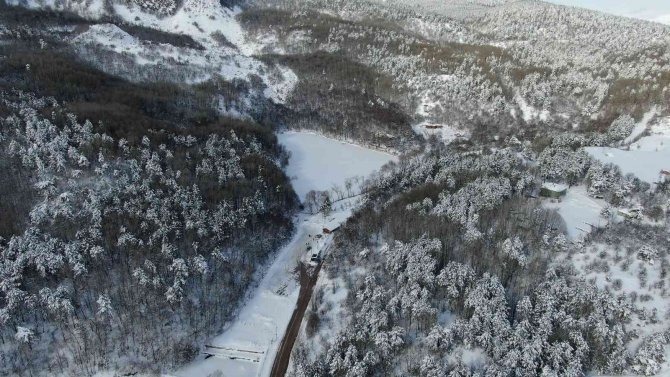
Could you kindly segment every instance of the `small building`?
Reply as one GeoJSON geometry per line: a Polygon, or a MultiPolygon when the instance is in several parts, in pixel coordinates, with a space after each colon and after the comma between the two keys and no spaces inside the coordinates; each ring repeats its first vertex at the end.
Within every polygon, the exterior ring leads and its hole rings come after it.
{"type": "Polygon", "coordinates": [[[540,195],[544,197],[555,198],[559,198],[565,195],[567,192],[568,187],[566,185],[554,183],[544,182],[540,190],[540,195]]]}
{"type": "Polygon", "coordinates": [[[661,170],[659,175],[660,177],[660,182],[662,183],[668,181],[670,181],[670,170],[661,170]]]}

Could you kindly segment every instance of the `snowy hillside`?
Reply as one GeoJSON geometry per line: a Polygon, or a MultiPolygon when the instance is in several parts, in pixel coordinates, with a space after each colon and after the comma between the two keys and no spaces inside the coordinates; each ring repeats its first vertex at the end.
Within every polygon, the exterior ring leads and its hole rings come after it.
{"type": "MultiPolygon", "coordinates": [[[[226,8],[217,0],[187,0],[182,2],[146,3],[111,2],[106,8],[101,2],[27,2],[26,6],[36,9],[54,9],[70,11],[92,20],[119,20],[120,24],[101,23],[93,25],[80,32],[75,32],[71,42],[82,58],[106,72],[138,81],[156,81],[167,80],[175,82],[200,83],[217,78],[227,81],[242,80],[250,82],[259,76],[263,83],[256,86],[247,101],[231,104],[223,99],[221,111],[225,113],[245,115],[252,110],[249,101],[258,101],[258,95],[277,103],[283,103],[296,84],[297,78],[289,69],[266,64],[251,56],[262,47],[245,39],[245,34],[235,17],[242,11],[238,8],[226,8]],[[176,44],[172,41],[158,42],[134,36],[125,30],[126,25],[143,27],[179,36],[185,36],[195,43],[176,44]]],[[[10,0],[9,3],[22,4],[17,0],[10,0]]]]}

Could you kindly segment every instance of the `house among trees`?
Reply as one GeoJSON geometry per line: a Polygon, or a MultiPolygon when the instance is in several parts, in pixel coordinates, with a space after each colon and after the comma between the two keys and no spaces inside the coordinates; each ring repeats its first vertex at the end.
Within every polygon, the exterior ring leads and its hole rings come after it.
{"type": "Polygon", "coordinates": [[[565,195],[567,192],[568,187],[566,185],[554,183],[546,182],[541,186],[540,195],[544,197],[555,198],[559,198],[565,195]]]}
{"type": "Polygon", "coordinates": [[[659,182],[662,183],[668,181],[670,181],[670,170],[661,170],[659,174],[660,178],[659,177],[659,182]]]}

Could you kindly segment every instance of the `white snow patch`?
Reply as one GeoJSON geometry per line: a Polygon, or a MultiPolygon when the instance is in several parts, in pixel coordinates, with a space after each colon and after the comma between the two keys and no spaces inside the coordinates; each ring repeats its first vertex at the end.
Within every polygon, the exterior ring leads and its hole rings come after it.
{"type": "MultiPolygon", "coordinates": [[[[435,112],[439,110],[443,110],[443,106],[438,99],[436,93],[432,90],[426,90],[420,97],[419,104],[415,112],[418,116],[427,118],[433,116],[435,112]]],[[[445,83],[449,81],[454,81],[454,75],[438,75],[427,77],[432,82],[438,83],[442,82],[445,83]]]]}
{"type": "Polygon", "coordinates": [[[627,330],[635,329],[640,337],[628,343],[628,350],[633,353],[644,338],[667,329],[665,320],[670,312],[670,298],[665,291],[664,285],[657,283],[664,280],[662,273],[663,265],[657,260],[645,261],[638,258],[634,249],[632,255],[625,250],[604,244],[596,244],[583,250],[583,252],[572,254],[568,258],[583,278],[594,283],[599,289],[608,290],[616,296],[622,296],[627,301],[631,303],[635,309],[631,315],[631,322],[625,325],[627,330]],[[645,284],[641,284],[640,274],[643,269],[647,275],[645,284]],[[633,293],[638,296],[636,300],[630,300],[633,293]],[[607,268],[597,267],[607,265],[607,268]]]}
{"type": "MultiPolygon", "coordinates": [[[[515,97],[515,101],[516,101],[522,113],[522,117],[525,122],[529,122],[535,119],[545,122],[550,119],[550,114],[548,110],[539,110],[527,103],[525,98],[518,93],[515,97]]],[[[515,112],[511,114],[515,117],[515,112]]]]}
{"type": "Polygon", "coordinates": [[[172,60],[178,63],[203,66],[208,65],[200,53],[195,50],[188,48],[180,48],[167,44],[154,44],[139,40],[126,32],[114,24],[97,24],[89,27],[88,30],[75,37],[72,41],[76,44],[91,44],[96,45],[117,53],[132,56],[137,64],[143,65],[154,64],[158,64],[166,60],[172,60]]]}
{"type": "Polygon", "coordinates": [[[661,23],[670,25],[670,14],[666,14],[661,16],[656,17],[653,21],[661,23]]]}
{"type": "Polygon", "coordinates": [[[542,184],[542,187],[552,191],[559,192],[569,189],[567,185],[556,183],[546,182],[542,184]]]}
{"type": "Polygon", "coordinates": [[[71,11],[85,18],[97,18],[101,17],[105,14],[104,5],[104,0],[71,1],[53,0],[9,0],[5,1],[10,5],[17,6],[23,6],[30,9],[45,9],[57,11],[71,11]]]}
{"type": "Polygon", "coordinates": [[[344,302],[349,292],[344,281],[341,277],[331,279],[322,271],[319,276],[319,280],[314,292],[323,291],[322,301],[316,311],[320,314],[318,330],[311,339],[307,339],[306,330],[306,321],[304,321],[299,336],[299,343],[309,343],[308,351],[313,354],[309,357],[314,357],[324,352],[323,346],[330,343],[341,330],[346,326],[349,321],[348,314],[345,309],[344,302]]]}
{"type": "Polygon", "coordinates": [[[447,327],[451,325],[458,317],[453,313],[449,310],[445,310],[437,314],[437,323],[444,327],[447,327]]]}
{"type": "MultiPolygon", "coordinates": [[[[263,94],[276,103],[284,103],[298,81],[297,77],[289,68],[269,66],[252,56],[264,47],[255,41],[249,40],[236,17],[242,11],[238,6],[232,10],[222,6],[218,0],[188,0],[172,15],[160,17],[144,11],[138,7],[116,1],[113,6],[115,14],[129,24],[138,25],[170,33],[188,35],[205,48],[203,49],[177,47],[166,44],[156,44],[136,39],[114,25],[95,25],[74,39],[75,44],[94,43],[115,52],[132,56],[139,65],[159,65],[177,70],[183,66],[187,68],[189,73],[188,83],[196,83],[205,81],[217,75],[229,81],[236,79],[249,80],[250,76],[257,75],[267,87],[263,94]],[[220,35],[233,45],[219,43],[220,35]]],[[[80,12],[68,2],[63,6],[85,16],[86,12],[80,12]]],[[[36,2],[34,8],[49,8],[48,4],[56,0],[47,0],[47,6],[36,2]]],[[[89,18],[98,19],[105,15],[101,7],[100,14],[91,14],[89,18]]],[[[103,0],[93,0],[101,4],[103,0]]]]}
{"type": "Polygon", "coordinates": [[[641,139],[630,145],[630,150],[653,151],[662,151],[670,148],[670,117],[666,117],[649,127],[649,135],[641,139]]]}
{"type": "Polygon", "coordinates": [[[180,371],[164,375],[164,377],[180,377],[184,376],[205,377],[212,375],[217,372],[225,371],[230,374],[225,374],[222,376],[256,377],[257,364],[249,362],[245,362],[237,360],[233,360],[225,358],[212,357],[210,358],[199,362],[195,362],[189,365],[180,371]]]}
{"type": "Polygon", "coordinates": [[[287,67],[279,66],[278,69],[278,74],[267,78],[267,82],[268,86],[264,92],[265,96],[271,99],[276,103],[281,104],[285,104],[289,96],[297,84],[299,80],[298,76],[293,71],[287,67]]]}
{"type": "Polygon", "coordinates": [[[624,174],[632,173],[640,179],[649,183],[654,183],[659,182],[662,178],[660,174],[661,170],[670,171],[670,118],[663,118],[654,124],[648,127],[650,135],[643,137],[630,145],[627,149],[623,149],[604,147],[589,147],[585,149],[590,155],[604,163],[612,163],[620,167],[624,174]]]}
{"type": "MultiPolygon", "coordinates": [[[[631,173],[643,181],[650,183],[656,183],[661,179],[660,170],[670,170],[670,149],[662,149],[655,151],[637,149],[625,150],[607,147],[587,147],[585,149],[590,155],[604,163],[612,163],[619,166],[623,174],[631,173]]],[[[643,140],[644,138],[640,140],[639,145],[646,145],[654,143],[650,140],[643,140]]]]}
{"type": "Polygon", "coordinates": [[[606,225],[606,220],[602,218],[600,214],[602,210],[607,204],[604,200],[590,198],[584,186],[576,186],[569,189],[564,197],[559,200],[545,200],[543,204],[546,208],[550,208],[557,209],[566,224],[568,237],[573,240],[577,240],[587,234],[591,231],[592,226],[600,227],[606,225]]]}
{"type": "Polygon", "coordinates": [[[477,368],[482,366],[486,364],[488,358],[485,351],[481,348],[471,348],[459,347],[449,354],[448,359],[450,363],[456,364],[459,358],[466,365],[472,368],[477,368]]]}
{"type": "MultiPolygon", "coordinates": [[[[191,377],[204,376],[217,370],[239,377],[252,377],[269,374],[277,350],[285,332],[299,295],[299,286],[294,275],[294,271],[298,263],[306,255],[305,244],[321,231],[320,215],[298,218],[298,231],[290,243],[281,250],[265,275],[230,327],[222,334],[211,340],[207,345],[213,347],[207,349],[218,355],[207,359],[197,361],[172,374],[181,377],[191,377]],[[242,359],[231,359],[224,355],[232,355],[241,350],[260,354],[258,362],[242,359]]],[[[333,238],[328,236],[312,244],[317,248],[325,248],[333,238]]]]}
{"type": "Polygon", "coordinates": [[[644,115],[641,121],[636,124],[630,136],[624,140],[624,144],[629,144],[633,142],[637,138],[644,133],[647,129],[651,120],[658,114],[658,108],[654,107],[648,112],[644,115]]]}

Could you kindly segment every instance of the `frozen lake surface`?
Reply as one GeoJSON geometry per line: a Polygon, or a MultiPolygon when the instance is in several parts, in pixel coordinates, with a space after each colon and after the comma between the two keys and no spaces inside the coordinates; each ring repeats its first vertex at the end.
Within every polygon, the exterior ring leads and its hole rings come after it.
{"type": "Polygon", "coordinates": [[[302,202],[306,193],[312,190],[322,191],[331,189],[335,185],[343,188],[347,178],[358,177],[365,177],[378,170],[389,161],[397,161],[396,157],[390,154],[343,142],[312,133],[304,132],[286,132],[278,135],[279,142],[292,154],[286,172],[291,179],[294,189],[302,202]]]}

